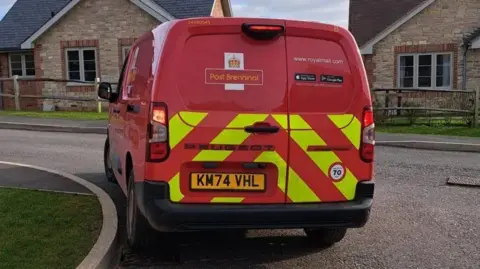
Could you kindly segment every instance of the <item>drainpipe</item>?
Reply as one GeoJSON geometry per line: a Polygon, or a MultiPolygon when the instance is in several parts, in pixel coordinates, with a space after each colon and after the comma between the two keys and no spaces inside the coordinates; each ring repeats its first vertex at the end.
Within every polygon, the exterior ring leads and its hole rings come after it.
{"type": "Polygon", "coordinates": [[[462,73],[463,71],[462,77],[463,75],[462,86],[462,90],[466,91],[467,79],[467,56],[468,50],[470,46],[470,44],[468,43],[464,43],[463,49],[464,47],[463,56],[463,68],[462,73]]]}

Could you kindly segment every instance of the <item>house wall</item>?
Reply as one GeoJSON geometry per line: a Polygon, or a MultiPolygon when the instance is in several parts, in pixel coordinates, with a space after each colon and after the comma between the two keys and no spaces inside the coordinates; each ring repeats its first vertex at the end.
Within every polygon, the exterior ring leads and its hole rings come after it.
{"type": "Polygon", "coordinates": [[[372,67],[371,75],[373,79],[372,84],[374,88],[391,88],[396,87],[396,55],[401,52],[443,52],[445,51],[454,53],[454,75],[453,80],[454,88],[460,89],[462,81],[462,53],[460,45],[465,34],[472,31],[478,27],[478,17],[480,14],[480,1],[476,0],[437,0],[435,2],[374,46],[374,53],[371,57],[374,63],[372,67]]]}
{"type": "MultiPolygon", "coordinates": [[[[38,96],[41,95],[41,89],[43,85],[41,82],[35,81],[26,81],[18,80],[20,96],[25,95],[34,95],[38,96]]],[[[9,53],[0,53],[0,78],[10,78],[10,74],[9,53]]],[[[20,110],[38,110],[40,107],[41,100],[32,98],[20,98],[20,110]]],[[[14,94],[14,89],[13,80],[9,79],[10,80],[0,80],[0,89],[3,94],[14,94]]],[[[1,105],[0,109],[7,109],[11,110],[15,109],[15,99],[12,97],[1,97],[1,105]]]]}
{"type": "MultiPolygon", "coordinates": [[[[158,26],[160,22],[127,0],[85,0],[80,2],[55,25],[40,37],[36,42],[39,59],[35,58],[43,72],[43,76],[47,78],[66,79],[65,49],[76,47],[95,47],[97,51],[97,75],[102,81],[117,82],[120,70],[121,52],[121,45],[131,45],[136,38],[158,26]]],[[[43,91],[43,95],[53,95],[87,97],[96,97],[96,93],[92,86],[81,86],[55,82],[46,82],[43,91]]],[[[57,105],[60,109],[81,110],[89,110],[96,107],[95,103],[71,101],[53,101],[52,104],[57,105]]]]}
{"type": "Polygon", "coordinates": [[[224,17],[222,2],[221,0],[215,0],[211,16],[216,17],[224,17]]]}
{"type": "Polygon", "coordinates": [[[475,89],[480,86],[480,49],[476,49],[474,50],[469,50],[467,54],[467,79],[466,84],[467,89],[475,89]]]}

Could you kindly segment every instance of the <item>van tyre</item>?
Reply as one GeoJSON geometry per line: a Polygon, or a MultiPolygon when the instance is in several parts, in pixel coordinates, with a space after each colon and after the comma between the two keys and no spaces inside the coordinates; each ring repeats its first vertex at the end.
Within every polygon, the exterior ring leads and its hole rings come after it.
{"type": "Polygon", "coordinates": [[[317,229],[304,229],[305,232],[308,237],[316,246],[323,247],[329,247],[339,242],[345,237],[347,229],[345,228],[319,228],[317,229]]]}
{"type": "Polygon", "coordinates": [[[126,220],[127,232],[127,241],[128,245],[133,252],[140,250],[147,246],[149,237],[153,232],[148,222],[138,208],[137,202],[136,202],[134,174],[133,169],[129,174],[128,183],[127,208],[126,220]]]}
{"type": "Polygon", "coordinates": [[[108,182],[117,183],[117,180],[114,174],[114,173],[111,162],[110,153],[110,149],[108,136],[106,140],[105,139],[104,152],[104,168],[106,177],[108,181],[108,182]]]}

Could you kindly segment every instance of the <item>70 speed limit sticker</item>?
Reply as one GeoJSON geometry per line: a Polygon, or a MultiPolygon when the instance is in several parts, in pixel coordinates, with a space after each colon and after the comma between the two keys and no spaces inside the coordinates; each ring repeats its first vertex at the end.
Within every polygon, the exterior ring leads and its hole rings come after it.
{"type": "Polygon", "coordinates": [[[345,176],[346,171],[346,167],[341,163],[335,163],[331,165],[329,169],[329,174],[330,178],[334,181],[341,181],[345,176]]]}

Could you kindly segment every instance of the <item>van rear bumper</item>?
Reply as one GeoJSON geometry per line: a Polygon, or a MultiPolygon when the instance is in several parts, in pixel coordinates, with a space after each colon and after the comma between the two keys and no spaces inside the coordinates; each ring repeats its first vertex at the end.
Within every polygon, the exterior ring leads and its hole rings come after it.
{"type": "Polygon", "coordinates": [[[218,229],[286,229],[330,227],[355,228],[363,227],[368,221],[373,200],[374,182],[360,182],[357,188],[355,199],[349,202],[306,204],[277,204],[273,205],[233,204],[224,205],[218,204],[186,204],[172,203],[169,198],[169,189],[166,183],[144,181],[135,183],[135,188],[138,207],[153,228],[159,231],[196,231],[218,229]]]}

